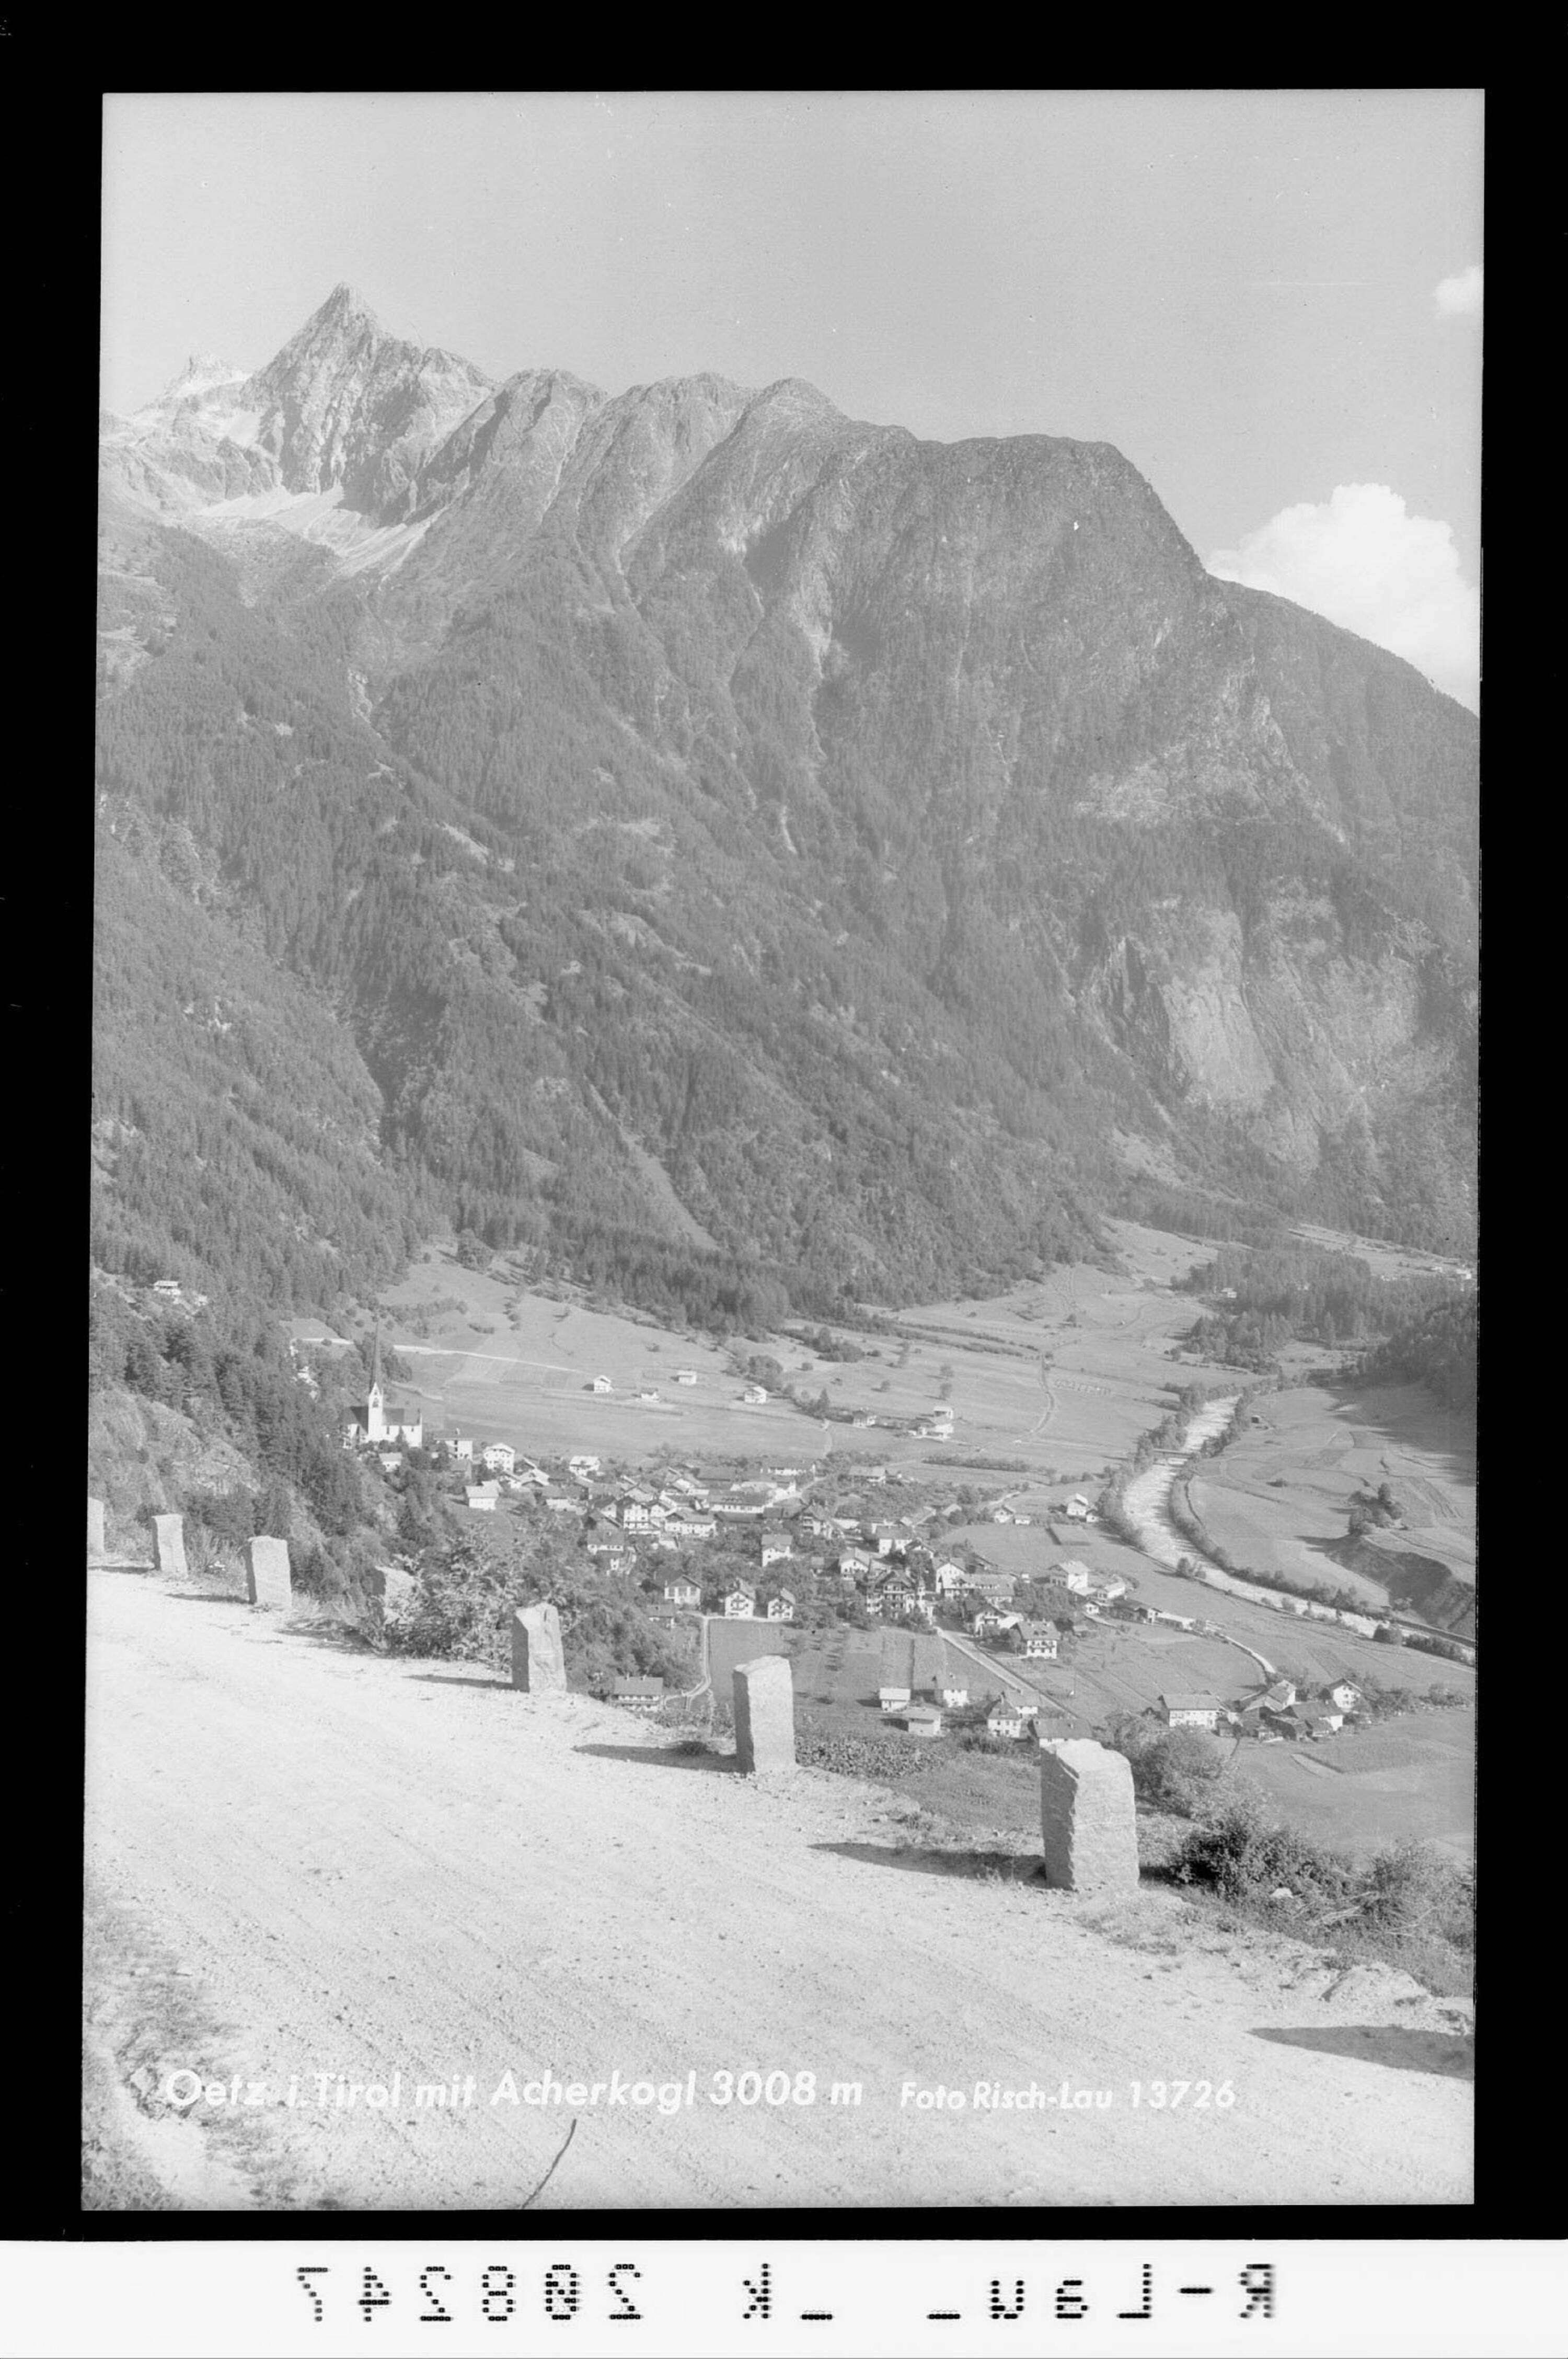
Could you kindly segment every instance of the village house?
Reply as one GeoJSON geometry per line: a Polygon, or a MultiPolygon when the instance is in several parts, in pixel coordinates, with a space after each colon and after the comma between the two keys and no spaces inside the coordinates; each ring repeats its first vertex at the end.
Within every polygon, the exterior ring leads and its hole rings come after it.
{"type": "Polygon", "coordinates": [[[999,1701],[988,1713],[985,1725],[989,1734],[996,1737],[1019,1738],[1024,1734],[1026,1714],[1020,1707],[999,1701]]]}
{"type": "Polygon", "coordinates": [[[554,1514],[579,1516],[585,1512],[583,1502],[574,1494],[547,1487],[543,1495],[543,1502],[546,1509],[554,1514]]]}
{"type": "Polygon", "coordinates": [[[687,1576],[677,1576],[663,1583],[662,1595],[665,1602],[680,1607],[697,1608],[700,1604],[701,1592],[699,1583],[687,1576]]]}
{"type": "Polygon", "coordinates": [[[590,1388],[595,1395],[608,1395],[613,1391],[611,1381],[608,1376],[600,1375],[592,1377],[590,1388]]]}
{"type": "Polygon", "coordinates": [[[753,1616],[755,1601],[753,1591],[745,1583],[736,1583],[723,1597],[723,1612],[726,1618],[749,1618],[753,1616]]]}
{"type": "Polygon", "coordinates": [[[859,1579],[870,1573],[876,1560],[873,1555],[859,1547],[844,1549],[838,1556],[838,1571],[846,1577],[859,1579]]]}
{"type": "Polygon", "coordinates": [[[1343,1728],[1345,1716],[1339,1708],[1332,1704],[1309,1707],[1306,1717],[1313,1733],[1320,1735],[1336,1733],[1343,1728]]]}
{"type": "Polygon", "coordinates": [[[712,1516],[686,1509],[672,1513],[664,1527],[665,1534],[673,1539],[709,1538],[716,1533],[717,1526],[712,1516]]]}
{"type": "Polygon", "coordinates": [[[966,1687],[948,1684],[938,1684],[935,1690],[941,1704],[948,1709],[961,1709],[968,1704],[968,1692],[966,1687]]]}
{"type": "Polygon", "coordinates": [[[481,1453],[481,1462],[492,1473],[511,1474],[515,1463],[515,1452],[512,1445],[501,1441],[485,1446],[481,1453]]]}
{"type": "Polygon", "coordinates": [[[1266,1705],[1276,1711],[1281,1711],[1295,1704],[1298,1692],[1296,1683],[1289,1678],[1278,1677],[1267,1687],[1260,1700],[1266,1705]]]}
{"type": "Polygon", "coordinates": [[[1065,1519],[1076,1522],[1087,1522],[1092,1519],[1091,1509],[1086,1497],[1082,1495],[1074,1495],[1062,1510],[1065,1519]]]}
{"type": "Polygon", "coordinates": [[[1160,1695],[1159,1701],[1169,1727],[1193,1726],[1215,1731],[1224,1708],[1219,1700],[1206,1692],[1179,1692],[1160,1695]]]}
{"type": "Polygon", "coordinates": [[[575,1476],[581,1478],[600,1473],[601,1462],[598,1456],[584,1454],[577,1454],[568,1459],[568,1471],[575,1476]]]}
{"type": "Polygon", "coordinates": [[[465,1501],[468,1507],[474,1512],[495,1512],[499,1505],[499,1495],[495,1491],[483,1487],[469,1486],[465,1492],[465,1501]]]}
{"type": "Polygon", "coordinates": [[[1011,1603],[1016,1584],[1013,1576],[999,1572],[987,1566],[976,1566],[970,1570],[964,1583],[966,1591],[983,1598],[989,1603],[1011,1603]]]}
{"type": "Polygon", "coordinates": [[[968,1584],[968,1574],[965,1567],[953,1559],[944,1559],[935,1564],[933,1576],[935,1589],[938,1596],[948,1597],[961,1594],[968,1584]]]}
{"type": "Polygon", "coordinates": [[[768,1397],[766,1388],[759,1385],[751,1385],[744,1388],[741,1397],[743,1403],[755,1406],[764,1404],[768,1397]]]}
{"type": "Polygon", "coordinates": [[[925,1628],[934,1628],[935,1619],[933,1601],[923,1593],[916,1593],[910,1598],[903,1609],[903,1619],[925,1628]]]}
{"type": "Polygon", "coordinates": [[[911,1706],[903,1715],[903,1726],[909,1734],[920,1737],[934,1737],[942,1732],[943,1722],[940,1711],[928,1707],[911,1706]]]}
{"type": "Polygon", "coordinates": [[[453,1435],[449,1445],[451,1455],[460,1462],[472,1462],[474,1444],[471,1436],[453,1435]]]}
{"type": "Polygon", "coordinates": [[[654,1520],[653,1513],[654,1502],[647,1495],[627,1494],[618,1502],[616,1513],[623,1530],[646,1530],[652,1528],[654,1520]]]}
{"type": "Polygon", "coordinates": [[[763,1527],[761,1536],[761,1564],[764,1570],[773,1562],[790,1559],[793,1555],[793,1540],[789,1532],[780,1527],[763,1527]]]}
{"type": "Polygon", "coordinates": [[[697,1371],[687,1368],[683,1368],[676,1371],[676,1381],[682,1386],[694,1386],[698,1382],[697,1371]]]}
{"type": "Polygon", "coordinates": [[[1020,1623],[1021,1617],[990,1605],[982,1605],[974,1613],[970,1625],[972,1634],[978,1637],[997,1635],[1020,1623]]]}
{"type": "Polygon", "coordinates": [[[1361,1691],[1351,1681],[1341,1680],[1325,1690],[1325,1700],[1343,1713],[1350,1713],[1362,1700],[1361,1691]]]}
{"type": "Polygon", "coordinates": [[[1023,1652],[1026,1658],[1056,1659],[1059,1650],[1058,1635],[1053,1627],[1042,1623],[1025,1624],[1023,1633],[1024,1641],[1023,1652]]]}
{"type": "Polygon", "coordinates": [[[1079,1560],[1065,1560],[1053,1569],[1053,1578],[1075,1594],[1085,1595],[1089,1593],[1094,1578],[1089,1567],[1079,1560]]]}
{"type": "Polygon", "coordinates": [[[1011,1510],[1004,1506],[998,1506],[990,1511],[990,1520],[997,1525],[1007,1525],[1012,1523],[1014,1519],[1011,1510]]]}
{"type": "Polygon", "coordinates": [[[879,1708],[885,1714],[904,1712],[911,1704],[911,1691],[907,1687],[894,1686],[884,1686],[878,1689],[879,1708]]]}
{"type": "MultiPolygon", "coordinates": [[[[865,1468],[860,1472],[860,1479],[867,1484],[880,1486],[885,1484],[888,1479],[888,1468],[884,1465],[877,1465],[865,1468]]],[[[875,1422],[874,1419],[869,1419],[868,1422],[875,1422]]]]}
{"type": "Polygon", "coordinates": [[[787,1590],[782,1590],[768,1599],[765,1617],[771,1621],[791,1622],[795,1619],[796,1601],[794,1593],[787,1590]]]}
{"type": "Polygon", "coordinates": [[[663,1701],[665,1691],[664,1680],[655,1679],[633,1679],[620,1680],[612,1684],[609,1691],[610,1700],[639,1710],[651,1711],[663,1701]]]}

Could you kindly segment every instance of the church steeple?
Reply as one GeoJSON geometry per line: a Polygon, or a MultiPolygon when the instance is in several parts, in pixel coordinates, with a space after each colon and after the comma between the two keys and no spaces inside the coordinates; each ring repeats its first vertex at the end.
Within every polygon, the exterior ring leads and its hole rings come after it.
{"type": "Polygon", "coordinates": [[[375,1321],[372,1366],[369,1390],[371,1394],[382,1393],[384,1389],[382,1376],[379,1318],[375,1321]]]}

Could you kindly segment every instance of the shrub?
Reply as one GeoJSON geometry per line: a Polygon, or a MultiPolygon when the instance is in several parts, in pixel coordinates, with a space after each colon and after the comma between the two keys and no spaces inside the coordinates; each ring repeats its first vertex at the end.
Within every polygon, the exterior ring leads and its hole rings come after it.
{"type": "Polygon", "coordinates": [[[1349,1858],[1319,1845],[1297,1831],[1271,1821],[1257,1794],[1243,1790],[1211,1814],[1187,1836],[1170,1864],[1175,1881],[1208,1886],[1230,1903],[1260,1900],[1283,1886],[1300,1899],[1325,1904],[1344,1900],[1354,1893],[1357,1874],[1349,1858]]]}
{"type": "Polygon", "coordinates": [[[1135,1796],[1150,1806],[1194,1816],[1202,1802],[1205,1788],[1219,1776],[1224,1756],[1217,1744],[1202,1730],[1192,1728],[1163,1729],[1143,1716],[1125,1712],[1114,1716],[1108,1724],[1105,1741],[1130,1761],[1135,1796]]]}

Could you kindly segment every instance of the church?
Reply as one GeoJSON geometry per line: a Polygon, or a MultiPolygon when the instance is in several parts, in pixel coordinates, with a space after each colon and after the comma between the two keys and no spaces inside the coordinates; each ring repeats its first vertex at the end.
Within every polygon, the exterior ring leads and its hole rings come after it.
{"type": "Polygon", "coordinates": [[[387,1401],[382,1379],[379,1324],[375,1335],[371,1379],[365,1401],[351,1407],[344,1433],[345,1446],[401,1442],[410,1448],[422,1448],[423,1422],[421,1410],[387,1401]]]}

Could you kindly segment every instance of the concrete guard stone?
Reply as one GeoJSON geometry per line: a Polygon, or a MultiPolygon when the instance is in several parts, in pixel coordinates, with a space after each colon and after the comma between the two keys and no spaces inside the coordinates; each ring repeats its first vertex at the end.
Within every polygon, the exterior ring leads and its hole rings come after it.
{"type": "Polygon", "coordinates": [[[1126,1756],[1088,1739],[1054,1741],[1040,1750],[1044,1880],[1050,1886],[1079,1893],[1104,1894],[1136,1891],[1139,1882],[1135,1804],[1130,1765],[1126,1756]]]}
{"type": "Polygon", "coordinates": [[[183,1539],[183,1518],[180,1515],[169,1514],[154,1516],[155,1561],[157,1571],[182,1578],[187,1577],[188,1570],[183,1539]]]}
{"type": "Polygon", "coordinates": [[[248,1603],[254,1607],[288,1609],[292,1603],[292,1587],[287,1541],[276,1537],[256,1537],[245,1544],[246,1587],[248,1603]]]}
{"type": "Polygon", "coordinates": [[[567,1682],[558,1611],[554,1603],[546,1602],[514,1611],[511,1624],[513,1688],[532,1693],[566,1691],[567,1682]]]}
{"type": "Polygon", "coordinates": [[[792,1670],[788,1658],[781,1655],[768,1655],[735,1667],[731,1680],[737,1767],[742,1773],[790,1769],[796,1766],[792,1670]]]}

